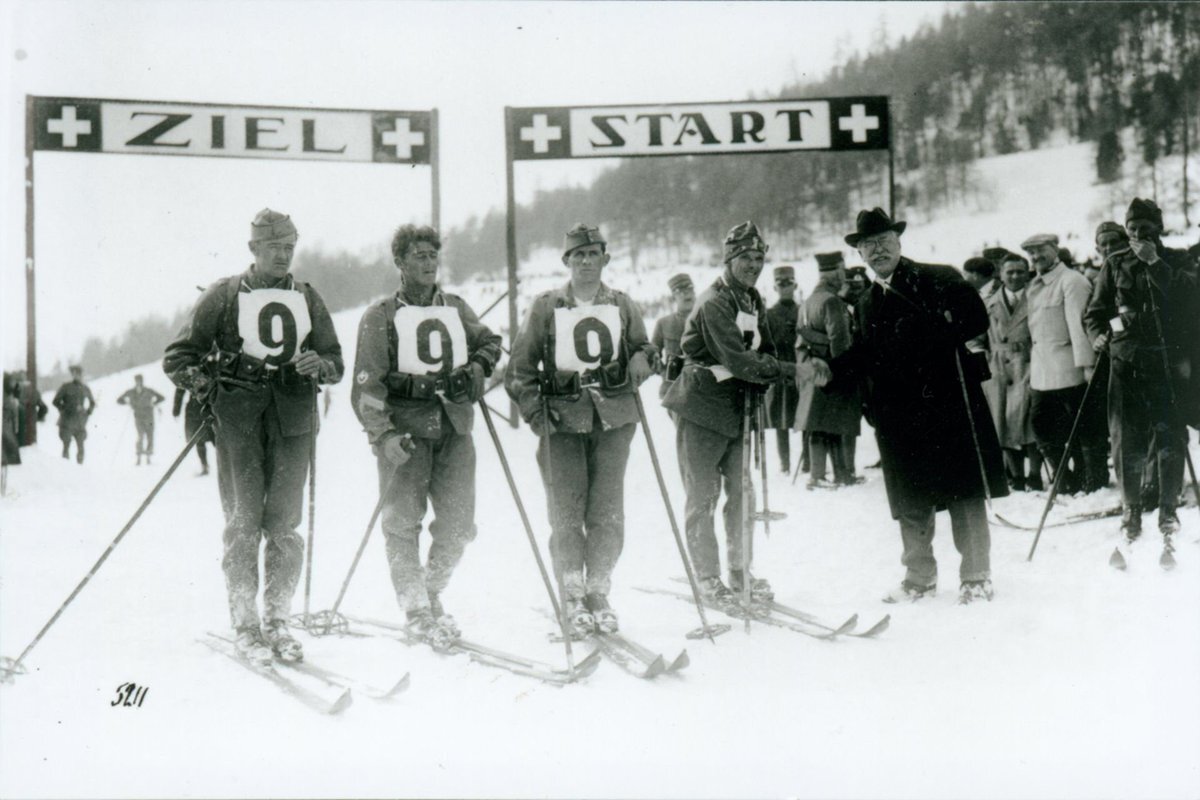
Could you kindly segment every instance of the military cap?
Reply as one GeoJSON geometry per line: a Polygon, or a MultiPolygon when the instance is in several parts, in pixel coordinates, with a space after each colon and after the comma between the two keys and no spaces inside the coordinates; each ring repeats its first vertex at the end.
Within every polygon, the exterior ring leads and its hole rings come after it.
{"type": "Polygon", "coordinates": [[[761,233],[756,224],[751,221],[747,221],[731,228],[724,240],[724,261],[727,263],[743,253],[757,251],[764,254],[770,249],[762,238],[761,233]]]}
{"type": "Polygon", "coordinates": [[[591,226],[584,223],[577,223],[565,234],[563,246],[563,256],[567,255],[576,248],[592,244],[600,244],[606,250],[606,241],[597,226],[591,226]]]}
{"type": "Polygon", "coordinates": [[[264,207],[255,217],[251,224],[251,232],[250,241],[281,241],[285,243],[295,243],[298,238],[298,231],[288,215],[264,207]]]}
{"type": "Polygon", "coordinates": [[[1010,255],[1010,251],[1003,247],[989,247],[982,250],[982,257],[996,264],[1002,263],[1005,258],[1010,255]]]}
{"type": "Polygon", "coordinates": [[[1094,240],[1098,240],[1103,233],[1115,233],[1126,240],[1128,237],[1127,233],[1122,225],[1114,221],[1104,221],[1096,228],[1094,240]]]}
{"type": "Polygon", "coordinates": [[[1153,200],[1137,198],[1135,197],[1128,209],[1126,215],[1126,224],[1135,219],[1151,221],[1161,229],[1163,226],[1162,212],[1153,200]]]}
{"type": "Polygon", "coordinates": [[[1021,244],[1021,248],[1025,250],[1045,245],[1050,245],[1057,248],[1059,243],[1058,235],[1046,233],[1031,235],[1021,244]]]}
{"type": "Polygon", "coordinates": [[[795,279],[795,270],[793,266],[787,265],[782,265],[774,268],[773,273],[774,280],[777,282],[781,280],[794,281],[795,279]]]}
{"type": "Polygon", "coordinates": [[[817,253],[815,256],[819,271],[830,271],[844,265],[844,259],[841,252],[830,252],[826,253],[817,253]]]}
{"type": "Polygon", "coordinates": [[[861,238],[892,230],[899,235],[905,231],[907,222],[903,221],[893,221],[888,214],[878,207],[871,210],[861,210],[857,215],[855,232],[845,236],[844,240],[850,247],[857,247],[857,243],[861,238]]]}
{"type": "Polygon", "coordinates": [[[68,367],[70,373],[82,373],[82,366],[77,364],[73,364],[68,367]]]}
{"type": "Polygon", "coordinates": [[[668,283],[668,287],[672,292],[694,286],[691,276],[686,273],[677,273],[669,278],[668,283]]]}
{"type": "Polygon", "coordinates": [[[857,277],[861,277],[869,283],[869,279],[867,274],[867,270],[865,266],[851,266],[846,268],[845,273],[847,280],[857,277]]]}
{"type": "Polygon", "coordinates": [[[995,275],[995,264],[987,258],[983,257],[973,257],[966,260],[963,265],[963,271],[967,272],[976,273],[989,277],[995,275]]]}

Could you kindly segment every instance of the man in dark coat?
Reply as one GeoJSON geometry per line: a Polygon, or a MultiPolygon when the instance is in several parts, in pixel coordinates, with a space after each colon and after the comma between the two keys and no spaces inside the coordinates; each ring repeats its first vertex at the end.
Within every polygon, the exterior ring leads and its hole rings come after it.
{"type": "Polygon", "coordinates": [[[1180,501],[1187,441],[1186,423],[1196,424],[1200,389],[1197,385],[1196,349],[1200,340],[1200,283],[1195,262],[1183,251],[1162,246],[1162,213],[1152,201],[1135,198],[1127,211],[1125,226],[1130,246],[1108,253],[1083,319],[1097,351],[1107,349],[1111,361],[1108,397],[1109,430],[1123,506],[1122,530],[1126,548],[1141,535],[1142,481],[1149,444],[1153,436],[1159,478],[1158,523],[1168,548],[1180,525],[1176,510],[1180,501]]]}
{"type": "MultiPolygon", "coordinates": [[[[766,312],[766,328],[771,339],[773,352],[783,361],[795,361],[796,331],[799,309],[795,296],[797,291],[794,266],[782,265],[774,269],[775,287],[780,300],[766,312]]],[[[765,399],[766,427],[775,430],[777,449],[782,471],[786,476],[790,471],[790,433],[796,422],[796,407],[799,399],[795,381],[782,378],[768,387],[765,399]]]]}
{"type": "Polygon", "coordinates": [[[289,216],[264,208],[251,223],[249,246],[255,261],[245,272],[216,281],[202,294],[178,336],[166,349],[162,366],[172,382],[209,402],[214,415],[219,489],[225,517],[223,566],[237,650],[253,663],[268,664],[274,656],[291,661],[302,659],[302,648],[288,630],[291,603],[302,568],[304,541],[295,530],[300,521],[304,489],[315,434],[317,384],[338,382],[344,373],[341,349],[328,311],[317,290],[289,275],[298,233],[289,216]],[[257,604],[259,550],[265,537],[263,616],[261,626],[257,604]]]}
{"type": "MultiPolygon", "coordinates": [[[[182,412],[184,416],[184,424],[185,436],[189,441],[196,433],[204,417],[204,407],[195,395],[180,386],[174,394],[172,416],[177,419],[182,412]]],[[[207,457],[207,445],[215,442],[212,426],[209,426],[197,441],[195,447],[201,466],[201,476],[209,473],[207,457]]]]}
{"type": "Polygon", "coordinates": [[[69,459],[69,445],[73,439],[76,444],[76,459],[79,464],[84,463],[85,451],[84,443],[87,437],[87,422],[96,405],[91,390],[82,380],[82,366],[73,365],[69,368],[72,380],[63,384],[56,393],[52,403],[59,411],[58,423],[60,440],[62,441],[62,458],[69,459]]]}
{"type": "Polygon", "coordinates": [[[475,452],[472,434],[474,408],[501,354],[500,338],[485,326],[462,298],[442,290],[437,281],[441,240],[434,228],[406,225],[396,229],[390,249],[401,278],[399,291],[368,307],[359,324],[351,402],[376,455],[380,491],[384,499],[382,525],[393,588],[412,631],[435,642],[445,642],[460,635],[454,619],[445,612],[441,597],[466,547],[475,537],[475,452]],[[422,565],[419,540],[426,509],[431,504],[435,516],[429,527],[430,543],[426,564],[422,565]]]}
{"type": "Polygon", "coordinates": [[[137,433],[136,447],[137,465],[141,465],[144,456],[146,464],[150,464],[153,451],[155,420],[155,408],[166,399],[154,389],[146,387],[142,375],[138,374],[135,378],[135,386],[122,394],[117,400],[118,404],[131,406],[137,433]]]}
{"type": "Polygon", "coordinates": [[[664,400],[664,406],[678,415],[677,442],[678,461],[686,491],[685,524],[689,552],[703,593],[709,601],[725,606],[732,605],[747,586],[755,599],[768,600],[773,596],[768,581],[750,575],[753,547],[743,559],[743,507],[751,477],[743,472],[744,417],[768,386],[780,380],[795,380],[796,364],[771,355],[771,339],[766,329],[765,304],[754,286],[763,268],[767,246],[753,221],[733,227],[724,240],[725,273],[701,294],[685,326],[682,345],[686,365],[664,400]],[[723,485],[726,497],[723,513],[730,587],[721,582],[720,556],[714,518],[723,485]]]}
{"type": "Polygon", "coordinates": [[[979,354],[968,354],[966,344],[988,330],[988,315],[980,297],[953,267],[918,263],[901,256],[900,236],[907,223],[894,221],[880,208],[858,213],[855,231],[844,240],[858,251],[877,276],[874,284],[858,305],[862,329],[854,358],[865,377],[866,409],[875,429],[892,516],[900,522],[906,576],[900,585],[884,598],[886,602],[913,601],[935,591],[938,570],[932,548],[936,510],[949,509],[955,546],[961,555],[959,602],[966,603],[994,596],[990,574],[990,538],[984,502],[988,489],[992,497],[1008,495],[999,445],[979,383],[986,371],[978,365],[979,354]]]}
{"type": "Polygon", "coordinates": [[[660,399],[665,396],[670,386],[678,376],[683,364],[680,342],[685,322],[695,304],[695,289],[691,277],[685,273],[677,273],[668,280],[668,287],[671,293],[672,312],[658,319],[655,323],[651,337],[651,342],[657,350],[653,365],[656,373],[662,376],[659,392],[660,399]]]}
{"type": "Polygon", "coordinates": [[[616,632],[619,621],[608,600],[612,575],[624,545],[624,478],[631,443],[639,417],[634,393],[648,375],[655,350],[647,338],[641,311],[631,297],[606,285],[600,278],[611,257],[599,228],[580,223],[564,236],[562,262],[571,271],[568,284],[536,297],[513,343],[505,377],[506,390],[541,441],[537,459],[547,494],[552,532],[550,546],[553,564],[564,595],[566,613],[576,633],[616,632]]]}
{"type": "Polygon", "coordinates": [[[796,415],[797,423],[809,436],[811,466],[808,488],[834,488],[855,483],[842,445],[847,438],[857,437],[860,428],[861,398],[856,381],[837,368],[843,355],[850,351],[853,343],[849,310],[839,296],[844,280],[844,261],[840,252],[816,254],[819,272],[818,283],[811,296],[805,300],[800,316],[796,346],[803,360],[805,356],[822,360],[833,369],[838,379],[825,382],[819,376],[804,369],[798,370],[799,401],[796,415]],[[826,454],[833,470],[833,482],[827,481],[826,454]]]}
{"type": "MultiPolygon", "coordinates": [[[[847,307],[849,316],[852,341],[856,341],[861,327],[857,315],[857,302],[868,290],[871,284],[864,266],[856,265],[845,268],[846,279],[840,294],[847,307]]],[[[852,483],[859,483],[865,480],[857,475],[856,464],[857,439],[860,434],[856,433],[842,438],[842,450],[846,468],[852,483]]],[[[861,404],[858,415],[861,421],[861,404]]],[[[872,468],[879,468],[876,463],[872,468]]],[[[861,389],[859,393],[861,401],[861,389]]]]}

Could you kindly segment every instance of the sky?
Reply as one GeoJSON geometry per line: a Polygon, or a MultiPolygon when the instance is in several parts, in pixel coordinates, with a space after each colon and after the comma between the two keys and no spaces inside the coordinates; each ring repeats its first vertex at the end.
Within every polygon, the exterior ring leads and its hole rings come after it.
{"type": "MultiPolygon", "coordinates": [[[[442,225],[447,229],[505,203],[503,107],[740,100],[778,92],[785,82],[825,75],[837,54],[865,49],[885,28],[892,43],[942,16],[949,3],[260,2],[40,2],[0,2],[5,90],[2,169],[3,261],[0,271],[0,340],[5,368],[22,366],[25,351],[23,142],[25,95],[62,96],[335,108],[439,109],[440,122],[442,225]]],[[[169,315],[194,297],[195,287],[246,268],[248,220],[265,205],[291,213],[301,233],[301,245],[356,251],[383,246],[397,223],[430,221],[430,170],[425,167],[38,152],[35,158],[36,272],[39,363],[43,369],[78,354],[87,335],[110,337],[146,314],[169,315]]],[[[519,163],[514,181],[519,202],[541,188],[586,181],[608,161],[519,163]]]]}

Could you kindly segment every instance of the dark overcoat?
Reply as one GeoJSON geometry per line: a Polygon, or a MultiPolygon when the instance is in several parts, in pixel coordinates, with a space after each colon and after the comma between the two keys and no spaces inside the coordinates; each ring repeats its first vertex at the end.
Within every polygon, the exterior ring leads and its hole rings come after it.
{"type": "Polygon", "coordinates": [[[888,288],[877,282],[862,296],[857,307],[861,325],[853,362],[863,378],[867,414],[875,430],[892,516],[942,507],[955,500],[984,497],[983,473],[993,498],[1008,494],[996,432],[981,388],[978,371],[972,370],[964,344],[988,330],[988,314],[978,293],[950,266],[921,264],[902,257],[888,288]]]}

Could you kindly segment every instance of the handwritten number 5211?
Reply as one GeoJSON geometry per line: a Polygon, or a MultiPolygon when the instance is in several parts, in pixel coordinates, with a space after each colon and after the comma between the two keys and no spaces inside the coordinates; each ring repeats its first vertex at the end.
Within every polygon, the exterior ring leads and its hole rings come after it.
{"type": "Polygon", "coordinates": [[[119,706],[126,707],[141,707],[148,692],[148,686],[139,686],[134,683],[126,682],[117,687],[116,693],[116,697],[109,705],[115,707],[119,706]]]}

